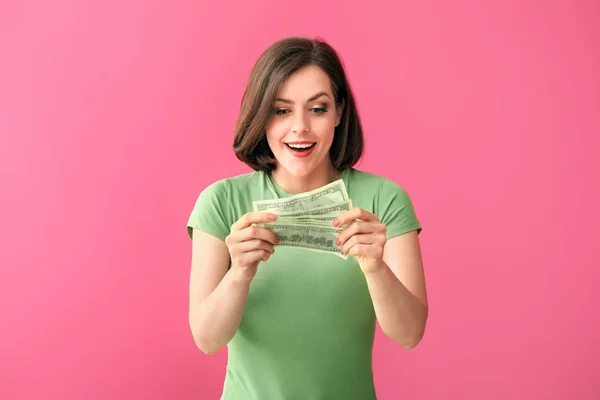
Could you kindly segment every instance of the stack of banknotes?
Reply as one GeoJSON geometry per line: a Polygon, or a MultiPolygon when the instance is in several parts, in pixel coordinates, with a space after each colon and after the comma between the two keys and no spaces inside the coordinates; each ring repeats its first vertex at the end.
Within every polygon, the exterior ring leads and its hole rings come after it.
{"type": "Polygon", "coordinates": [[[254,211],[261,211],[275,213],[278,217],[274,222],[257,225],[274,232],[280,240],[278,246],[283,246],[300,248],[312,251],[334,254],[346,259],[340,252],[340,248],[335,244],[338,235],[344,227],[333,227],[332,222],[339,214],[352,208],[352,202],[348,195],[344,182],[340,179],[315,190],[280,199],[253,201],[254,211]]]}

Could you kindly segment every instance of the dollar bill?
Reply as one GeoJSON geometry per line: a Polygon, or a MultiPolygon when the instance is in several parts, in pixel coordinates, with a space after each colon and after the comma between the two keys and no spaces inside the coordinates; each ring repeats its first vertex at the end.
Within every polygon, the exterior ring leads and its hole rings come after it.
{"type": "Polygon", "coordinates": [[[321,216],[313,218],[299,218],[289,219],[283,218],[276,220],[280,224],[303,225],[309,225],[324,226],[331,227],[333,220],[338,216],[321,216]]]}
{"type": "Polygon", "coordinates": [[[320,219],[333,221],[341,212],[347,211],[352,208],[352,201],[348,200],[330,205],[321,206],[300,211],[292,211],[274,212],[278,217],[278,221],[283,219],[288,220],[316,219],[320,219]]]}
{"type": "Polygon", "coordinates": [[[307,225],[326,226],[331,227],[332,222],[338,217],[341,212],[347,211],[352,208],[352,201],[347,201],[331,206],[324,206],[309,210],[293,212],[282,212],[276,213],[278,217],[276,222],[280,224],[307,225]]]}
{"type": "Polygon", "coordinates": [[[309,192],[302,193],[281,199],[253,201],[253,205],[254,211],[286,212],[299,211],[308,211],[318,207],[332,205],[350,200],[343,180],[341,179],[309,192]]]}
{"type": "Polygon", "coordinates": [[[333,254],[347,260],[347,256],[341,254],[340,249],[335,243],[338,235],[342,229],[340,228],[320,226],[304,225],[300,225],[280,224],[275,222],[273,223],[264,223],[263,227],[274,232],[279,239],[278,246],[302,248],[312,251],[333,254]]]}
{"type": "Polygon", "coordinates": [[[343,212],[352,209],[352,202],[348,195],[344,182],[340,179],[315,190],[280,199],[253,201],[254,211],[263,211],[275,213],[278,218],[272,223],[256,224],[259,226],[273,231],[280,240],[278,246],[302,248],[311,251],[335,254],[347,260],[347,256],[342,256],[339,248],[335,244],[338,235],[345,227],[333,227],[331,222],[343,212]]]}

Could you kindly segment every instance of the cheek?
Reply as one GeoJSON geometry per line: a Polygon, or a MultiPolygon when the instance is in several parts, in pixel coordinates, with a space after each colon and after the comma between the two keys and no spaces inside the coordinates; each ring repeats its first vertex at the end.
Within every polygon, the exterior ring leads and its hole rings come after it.
{"type": "Polygon", "coordinates": [[[279,120],[272,121],[266,130],[267,134],[267,140],[274,142],[280,142],[283,140],[290,130],[289,122],[288,122],[283,119],[277,119],[279,120]]]}
{"type": "Polygon", "coordinates": [[[324,120],[323,124],[326,125],[328,133],[329,132],[333,132],[336,127],[336,117],[334,113],[330,114],[326,120],[324,120]]]}
{"type": "Polygon", "coordinates": [[[325,121],[324,121],[320,124],[319,129],[319,134],[320,140],[327,143],[331,143],[333,141],[335,130],[335,119],[329,120],[325,121]]]}
{"type": "Polygon", "coordinates": [[[279,146],[280,148],[280,143],[283,138],[283,136],[280,131],[275,127],[271,126],[267,131],[266,135],[267,141],[272,150],[276,151],[279,146]]]}

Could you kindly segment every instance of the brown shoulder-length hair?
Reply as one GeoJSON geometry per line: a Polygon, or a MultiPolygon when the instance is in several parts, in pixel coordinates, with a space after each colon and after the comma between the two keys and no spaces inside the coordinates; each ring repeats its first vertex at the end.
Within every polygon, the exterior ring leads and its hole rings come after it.
{"type": "Polygon", "coordinates": [[[288,37],[275,42],[261,54],[251,71],[241,103],[241,107],[236,126],[233,148],[237,158],[255,170],[270,172],[276,167],[275,158],[267,142],[265,130],[273,117],[274,104],[280,88],[289,76],[304,67],[312,65],[320,67],[329,77],[337,109],[343,105],[343,111],[340,122],[335,129],[333,142],[329,151],[329,155],[334,168],[339,171],[354,166],[362,156],[364,144],[362,128],[354,98],[341,61],[336,51],[321,38],[288,37]]]}

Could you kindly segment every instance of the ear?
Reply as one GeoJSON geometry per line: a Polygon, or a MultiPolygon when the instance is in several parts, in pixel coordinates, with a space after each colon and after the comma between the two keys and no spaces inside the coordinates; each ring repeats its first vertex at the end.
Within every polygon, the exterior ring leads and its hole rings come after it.
{"type": "Polygon", "coordinates": [[[341,121],[341,116],[342,116],[345,104],[345,100],[343,98],[340,106],[338,108],[336,105],[336,122],[335,126],[337,127],[341,121]]]}

